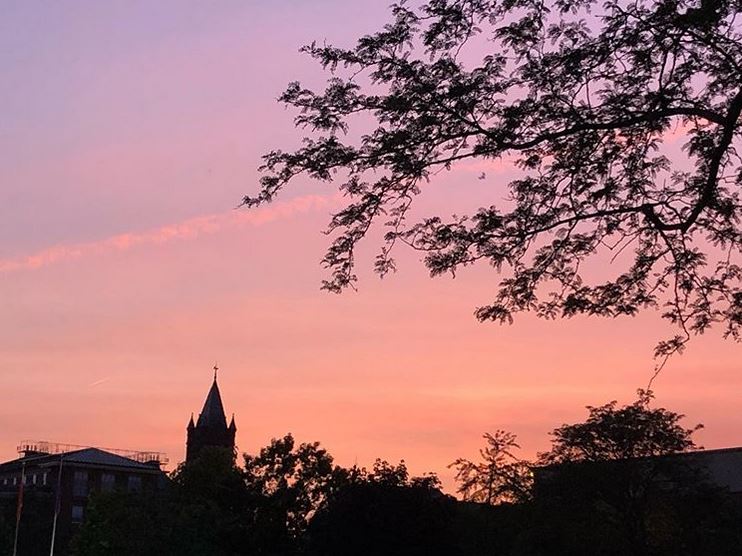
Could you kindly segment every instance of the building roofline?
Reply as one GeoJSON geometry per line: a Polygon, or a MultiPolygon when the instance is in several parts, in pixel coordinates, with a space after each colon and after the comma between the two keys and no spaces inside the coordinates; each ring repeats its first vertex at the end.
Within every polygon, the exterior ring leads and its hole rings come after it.
{"type": "Polygon", "coordinates": [[[702,457],[707,455],[731,453],[738,453],[742,454],[742,445],[735,447],[730,447],[707,449],[700,449],[684,452],[680,452],[664,454],[653,456],[641,456],[633,458],[610,459],[600,460],[580,460],[534,466],[534,469],[545,470],[558,468],[567,465],[602,464],[632,461],[653,460],[660,459],[681,458],[702,457]]]}
{"type": "Polygon", "coordinates": [[[39,467],[57,467],[59,463],[69,461],[70,466],[85,467],[93,469],[110,468],[156,474],[165,472],[158,465],[140,462],[100,448],[88,447],[62,453],[50,454],[38,453],[6,462],[0,463],[0,472],[20,470],[24,465],[31,465],[39,467]],[[103,453],[109,456],[113,456],[120,460],[106,463],[76,459],[77,455],[91,450],[103,453]]]}
{"type": "Polygon", "coordinates": [[[724,453],[735,452],[742,452],[742,446],[738,446],[736,447],[729,447],[719,448],[705,449],[695,450],[687,452],[683,452],[676,454],[671,454],[676,455],[684,456],[698,454],[724,453]]]}

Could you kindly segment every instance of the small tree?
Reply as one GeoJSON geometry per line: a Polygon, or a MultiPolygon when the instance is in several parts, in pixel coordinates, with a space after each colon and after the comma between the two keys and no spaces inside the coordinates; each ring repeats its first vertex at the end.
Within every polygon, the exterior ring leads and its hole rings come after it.
{"type": "Polygon", "coordinates": [[[447,467],[456,469],[456,480],[459,484],[457,490],[464,500],[489,504],[497,504],[505,502],[522,502],[530,498],[531,492],[532,475],[529,463],[513,455],[513,449],[520,448],[514,434],[499,429],[492,434],[486,432],[483,436],[487,444],[480,452],[481,461],[477,463],[460,457],[447,467]]]}

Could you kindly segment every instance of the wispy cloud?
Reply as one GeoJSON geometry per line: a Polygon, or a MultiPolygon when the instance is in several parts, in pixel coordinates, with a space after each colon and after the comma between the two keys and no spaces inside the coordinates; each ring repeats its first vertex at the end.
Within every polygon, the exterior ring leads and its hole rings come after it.
{"type": "Polygon", "coordinates": [[[286,219],[298,214],[312,212],[331,207],[334,203],[333,198],[316,195],[307,195],[283,202],[279,202],[259,209],[230,210],[222,213],[212,214],[191,218],[178,223],[140,232],[132,232],[120,234],[99,240],[74,244],[62,244],[49,247],[32,254],[8,259],[0,259],[0,273],[5,273],[42,268],[57,263],[94,255],[118,251],[125,251],[143,245],[157,245],[179,240],[191,239],[242,226],[259,226],[272,221],[286,219]]]}

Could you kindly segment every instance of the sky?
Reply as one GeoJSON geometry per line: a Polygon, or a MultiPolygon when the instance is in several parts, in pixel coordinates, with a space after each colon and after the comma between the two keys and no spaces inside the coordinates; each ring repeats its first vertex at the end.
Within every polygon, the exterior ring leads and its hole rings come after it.
{"type": "MultiPolygon", "coordinates": [[[[387,22],[387,1],[344,2],[339,0],[53,2],[4,0],[0,10],[0,326],[0,460],[13,459],[18,442],[27,439],[167,452],[172,467],[184,457],[186,423],[203,405],[216,361],[225,409],[236,416],[238,449],[251,453],[289,431],[300,441],[320,441],[341,465],[371,465],[374,459],[405,460],[413,473],[438,472],[448,490],[455,488],[448,464],[458,457],[476,457],[483,432],[504,429],[517,433],[525,458],[548,448],[550,429],[586,417],[585,405],[631,401],[652,375],[654,344],[674,331],[655,313],[614,320],[581,318],[547,322],[524,314],[511,326],[477,323],[472,311],[492,297],[498,277],[486,266],[469,268],[455,277],[429,278],[416,253],[398,252],[399,272],[380,281],[371,271],[378,243],[372,237],[359,252],[359,291],[336,295],[321,292],[321,259],[329,240],[321,231],[341,202],[331,187],[300,178],[276,203],[251,211],[235,209],[243,195],[257,192],[261,153],[296,146],[302,136],[292,125],[293,114],[275,101],[287,83],[296,79],[315,87],[325,79],[321,69],[297,50],[312,39],[345,45],[387,22]]],[[[704,423],[697,442],[708,448],[742,445],[740,346],[712,332],[693,341],[684,355],[672,359],[654,385],[657,403],[687,415],[686,424],[704,423]]],[[[469,163],[435,179],[426,189],[419,208],[421,214],[465,213],[498,200],[514,168],[504,163],[469,163]]]]}

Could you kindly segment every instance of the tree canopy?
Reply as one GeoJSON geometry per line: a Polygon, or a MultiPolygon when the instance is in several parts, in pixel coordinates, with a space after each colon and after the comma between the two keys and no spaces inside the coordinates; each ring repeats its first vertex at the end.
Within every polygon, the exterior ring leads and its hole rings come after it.
{"type": "Polygon", "coordinates": [[[274,439],[256,455],[244,454],[244,480],[247,488],[257,502],[254,529],[261,538],[261,543],[278,551],[281,546],[288,552],[288,547],[295,545],[302,537],[312,516],[345,476],[344,470],[335,465],[330,454],[320,446],[318,442],[297,444],[290,433],[281,438],[274,439]]]}
{"type": "MultiPolygon", "coordinates": [[[[257,453],[244,455],[245,468],[238,467],[232,449],[208,448],[174,471],[165,490],[96,492],[91,498],[69,552],[81,556],[107,554],[146,555],[220,555],[307,556],[358,555],[381,556],[510,554],[514,556],[650,554],[656,556],[684,554],[739,554],[741,501],[708,484],[692,458],[672,454],[692,447],[691,430],[677,426],[681,415],[649,405],[651,396],[643,393],[638,402],[620,407],[613,403],[591,408],[588,420],[555,429],[551,459],[531,462],[515,457],[515,436],[501,431],[487,436],[481,464],[458,459],[456,466],[466,464],[467,475],[459,475],[464,502],[443,493],[435,474],[412,476],[403,460],[394,465],[378,458],[371,468],[340,468],[318,443],[297,443],[290,434],[274,439],[257,453]],[[564,448],[593,445],[590,458],[564,448]],[[612,444],[637,447],[634,451],[603,449],[612,444]],[[581,434],[559,432],[581,430],[581,434]]],[[[48,553],[48,528],[51,500],[46,496],[22,524],[23,554],[48,553]]],[[[10,546],[16,499],[0,496],[0,546],[10,546]]]]}
{"type": "Polygon", "coordinates": [[[355,466],[349,469],[336,489],[319,508],[308,528],[307,554],[321,556],[348,555],[373,556],[460,555],[457,533],[454,529],[455,500],[441,493],[439,478],[431,474],[412,478],[404,462],[395,465],[377,459],[371,470],[355,466]]]}
{"type": "Polygon", "coordinates": [[[552,432],[552,449],[540,456],[541,464],[556,464],[580,462],[599,462],[663,456],[689,451],[697,448],[691,436],[703,426],[697,425],[691,428],[685,428],[679,423],[685,416],[663,408],[651,406],[653,392],[640,390],[638,398],[634,403],[618,408],[616,400],[598,407],[588,406],[589,416],[583,423],[561,425],[552,432]]]}
{"type": "Polygon", "coordinates": [[[680,424],[684,415],[652,405],[653,393],[640,390],[636,402],[619,407],[615,401],[596,407],[588,406],[589,415],[584,422],[562,425],[552,432],[552,448],[541,455],[535,468],[534,493],[537,514],[552,516],[544,529],[551,536],[558,536],[566,554],[675,554],[726,553],[731,544],[722,537],[729,531],[726,510],[715,513],[713,507],[724,507],[726,497],[708,482],[707,469],[700,463],[679,455],[697,448],[692,436],[701,426],[686,428],[680,424]],[[718,541],[725,550],[712,548],[718,541]],[[711,531],[723,531],[721,537],[711,531]]]}
{"type": "Polygon", "coordinates": [[[618,555],[732,554],[739,543],[738,527],[734,524],[739,515],[734,503],[724,491],[712,483],[705,464],[688,452],[697,448],[692,437],[701,425],[690,428],[682,426],[683,415],[652,404],[652,392],[640,390],[637,401],[620,407],[615,401],[599,406],[589,406],[585,421],[561,425],[552,431],[552,448],[531,462],[518,458],[513,452],[518,447],[514,434],[502,431],[485,435],[486,447],[480,451],[481,462],[474,462],[461,458],[450,465],[457,469],[458,492],[467,500],[493,505],[501,519],[503,509],[514,509],[519,520],[517,538],[509,541],[513,554],[618,555]]]}
{"type": "Polygon", "coordinates": [[[271,201],[297,174],[336,183],[347,204],[331,218],[328,231],[335,235],[322,262],[330,274],[323,287],[335,293],[355,284],[355,249],[375,223],[385,227],[386,235],[374,268],[382,275],[394,269],[393,248],[400,243],[421,251],[432,276],[485,260],[502,274],[496,295],[475,311],[478,319],[509,322],[517,312],[528,311],[550,318],[584,314],[605,316],[632,315],[643,309],[660,307],[679,332],[656,347],[660,357],[680,350],[691,335],[720,323],[726,335],[739,340],[742,323],[740,196],[742,165],[738,153],[742,107],[742,3],[738,0],[550,0],[430,0],[415,8],[404,2],[391,6],[392,22],[348,48],[314,42],[302,49],[330,73],[325,90],[312,90],[292,82],[279,99],[299,111],[295,124],[309,132],[301,147],[292,151],[273,150],[265,155],[260,190],[242,200],[248,207],[271,201]],[[508,198],[493,190],[493,203],[463,216],[412,217],[413,203],[436,173],[468,160],[496,161],[507,158],[515,163],[523,176],[507,184],[508,198]],[[591,280],[586,265],[610,262],[615,270],[608,279],[591,280]],[[682,138],[682,154],[668,146],[668,137],[682,138]]]}

